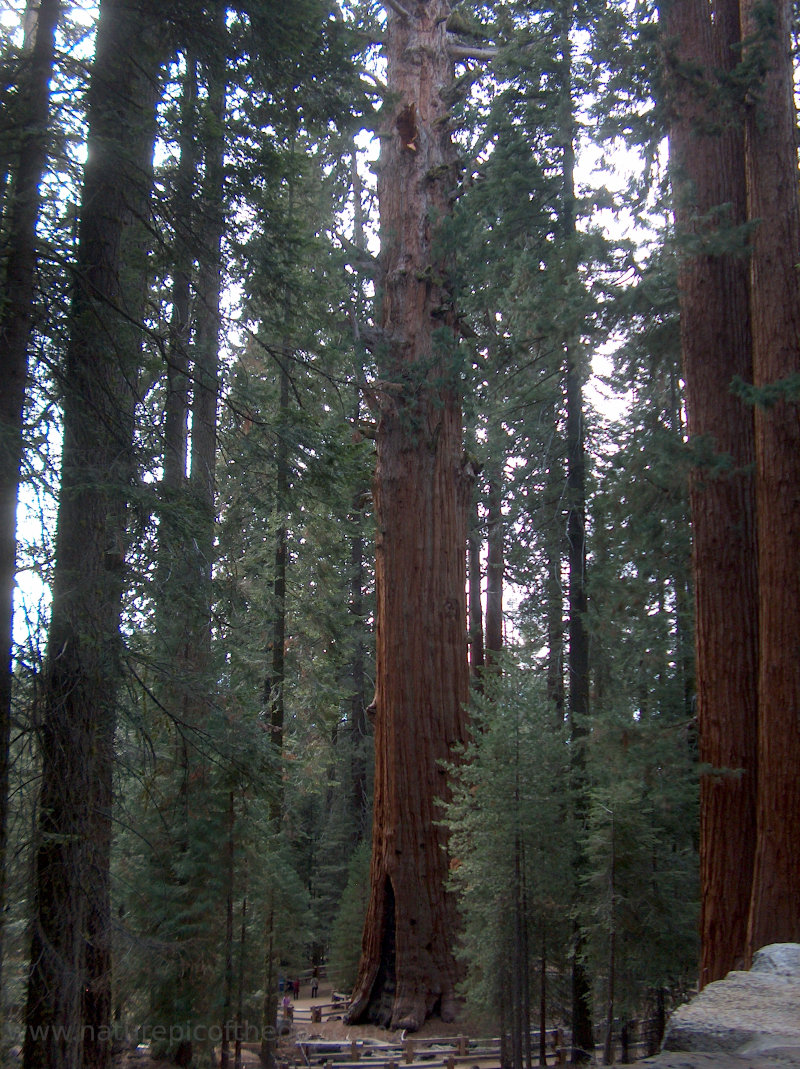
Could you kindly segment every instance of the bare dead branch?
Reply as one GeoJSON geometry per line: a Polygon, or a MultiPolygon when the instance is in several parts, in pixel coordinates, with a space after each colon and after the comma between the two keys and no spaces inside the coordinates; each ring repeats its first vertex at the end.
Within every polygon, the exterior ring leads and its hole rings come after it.
{"type": "Polygon", "coordinates": [[[464,45],[453,42],[448,45],[448,53],[455,59],[474,59],[482,61],[486,61],[491,60],[497,56],[498,52],[498,48],[488,47],[476,47],[464,45]]]}

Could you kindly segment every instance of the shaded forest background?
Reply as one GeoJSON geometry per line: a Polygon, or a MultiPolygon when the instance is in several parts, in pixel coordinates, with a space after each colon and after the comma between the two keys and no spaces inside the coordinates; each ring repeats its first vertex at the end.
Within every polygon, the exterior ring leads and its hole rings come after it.
{"type": "MultiPolygon", "coordinates": [[[[185,1035],[163,1050],[179,1065],[210,1058],[194,1027],[255,1020],[264,1028],[263,1061],[272,1064],[279,981],[324,963],[337,990],[353,989],[369,888],[375,670],[375,529],[371,484],[382,399],[401,387],[384,379],[379,312],[377,152],[394,99],[380,52],[388,20],[411,17],[405,4],[252,1],[236,4],[102,0],[98,9],[44,0],[3,9],[0,145],[3,258],[3,562],[10,664],[2,695],[2,981],[5,1049],[21,1042],[24,1022],[51,1028],[41,1043],[25,1035],[24,1065],[107,1066],[111,1044],[98,1031],[186,1023],[185,1035]],[[92,1026],[92,1041],[54,1033],[69,1022],[92,1026]]],[[[611,1059],[611,1037],[639,1017],[659,1018],[698,981],[701,755],[698,748],[689,482],[727,478],[728,453],[687,429],[677,278],[698,247],[674,206],[677,85],[697,85],[696,60],[674,55],[680,32],[649,2],[452,4],[450,114],[457,164],[445,174],[447,211],[436,222],[436,264],[424,281],[443,295],[428,373],[458,395],[464,416],[464,464],[472,484],[467,546],[471,737],[452,765],[440,819],[450,833],[450,884],[463,918],[458,951],[467,1016],[517,1036],[508,1056],[521,1067],[520,1033],[532,1019],[573,1024],[582,1008],[611,1059]]],[[[739,256],[751,223],[727,219],[715,229],[713,257],[739,256]]],[[[743,72],[716,87],[719,124],[736,126],[743,72]]],[[[417,153],[424,133],[406,108],[394,124],[406,152],[417,153]]],[[[786,399],[747,395],[745,373],[735,419],[786,399]]],[[[727,784],[741,766],[704,757],[727,784]]]]}

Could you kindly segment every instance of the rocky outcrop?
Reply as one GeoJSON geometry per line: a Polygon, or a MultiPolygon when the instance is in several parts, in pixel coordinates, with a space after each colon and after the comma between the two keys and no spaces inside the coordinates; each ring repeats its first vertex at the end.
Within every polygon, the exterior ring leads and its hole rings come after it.
{"type": "Polygon", "coordinates": [[[773,944],[756,952],[751,970],[730,972],[723,980],[708,985],[698,996],[675,1012],[669,1022],[661,1054],[644,1062],[660,1069],[758,1069],[762,1067],[792,1066],[800,1069],[800,944],[773,944]]]}

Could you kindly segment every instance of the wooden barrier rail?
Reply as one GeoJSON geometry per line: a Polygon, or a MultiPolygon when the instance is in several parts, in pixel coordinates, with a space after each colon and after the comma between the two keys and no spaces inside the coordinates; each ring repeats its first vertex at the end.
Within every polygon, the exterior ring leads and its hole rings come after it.
{"type": "MultiPolygon", "coordinates": [[[[458,1065],[490,1060],[499,1064],[500,1052],[500,1039],[496,1037],[488,1038],[470,1038],[466,1036],[428,1037],[406,1037],[399,1042],[353,1040],[342,1042],[308,1039],[297,1040],[296,1046],[306,1066],[321,1066],[325,1069],[368,1069],[399,1069],[403,1066],[417,1065],[429,1069],[455,1069],[458,1065]]],[[[551,1029],[546,1032],[547,1045],[557,1064],[563,1064],[564,1038],[561,1029],[551,1029]]],[[[539,1031],[531,1034],[531,1045],[538,1049],[539,1031]]]]}

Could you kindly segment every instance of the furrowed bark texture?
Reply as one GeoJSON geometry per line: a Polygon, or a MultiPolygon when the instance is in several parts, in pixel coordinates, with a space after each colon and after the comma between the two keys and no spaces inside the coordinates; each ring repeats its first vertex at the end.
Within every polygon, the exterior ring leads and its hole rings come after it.
{"type": "Polygon", "coordinates": [[[377,465],[373,485],[377,524],[376,569],[377,610],[375,724],[376,759],[371,892],[363,939],[362,957],[349,1020],[373,1019],[395,1028],[417,1029],[434,1011],[451,1020],[456,1011],[455,902],[444,888],[449,864],[437,800],[448,793],[441,764],[466,737],[465,705],[468,695],[465,576],[466,519],[471,487],[462,458],[462,427],[455,337],[445,281],[446,265],[434,248],[439,221],[448,213],[448,191],[454,186],[455,162],[444,96],[453,76],[444,27],[450,6],[442,0],[416,3],[409,18],[389,9],[386,35],[390,100],[385,109],[379,177],[382,251],[382,326],[386,343],[378,389],[377,465]]]}
{"type": "Polygon", "coordinates": [[[154,127],[155,61],[149,43],[147,12],[120,0],[104,0],[100,7],[96,51],[88,100],[89,129],[75,285],[63,382],[63,451],[51,622],[42,701],[41,748],[42,776],[35,864],[31,951],[22,1064],[28,1069],[76,1069],[80,1065],[100,1069],[110,1063],[110,966],[110,868],[112,772],[116,688],[120,671],[120,614],[124,574],[126,509],[133,471],[133,412],[147,256],[139,227],[149,195],[154,127]]]}
{"type": "MultiPolygon", "coordinates": [[[[759,615],[760,642],[757,823],[757,841],[747,944],[748,957],[767,942],[800,941],[800,616],[800,412],[797,401],[780,398],[773,405],[757,404],[755,414],[756,488],[758,520],[759,615]]],[[[746,59],[756,57],[764,72],[752,88],[746,123],[746,158],[749,217],[756,223],[751,244],[751,301],[754,379],[756,387],[765,387],[800,374],[800,221],[792,69],[791,6],[788,0],[766,3],[742,0],[742,39],[754,42],[744,50],[746,59]]]]}
{"type": "Polygon", "coordinates": [[[710,770],[701,779],[701,986],[743,965],[755,842],[757,682],[757,565],[753,476],[754,446],[752,410],[730,391],[733,378],[753,379],[748,299],[748,268],[740,231],[746,217],[743,131],[738,118],[708,104],[717,70],[730,70],[738,60],[738,0],[675,0],[665,11],[665,29],[674,49],[669,56],[671,103],[670,147],[676,226],[683,245],[679,273],[681,331],[689,436],[698,453],[690,481],[696,621],[696,677],[700,759],[710,770]],[[706,74],[703,84],[685,73],[698,68],[706,74]]]}

